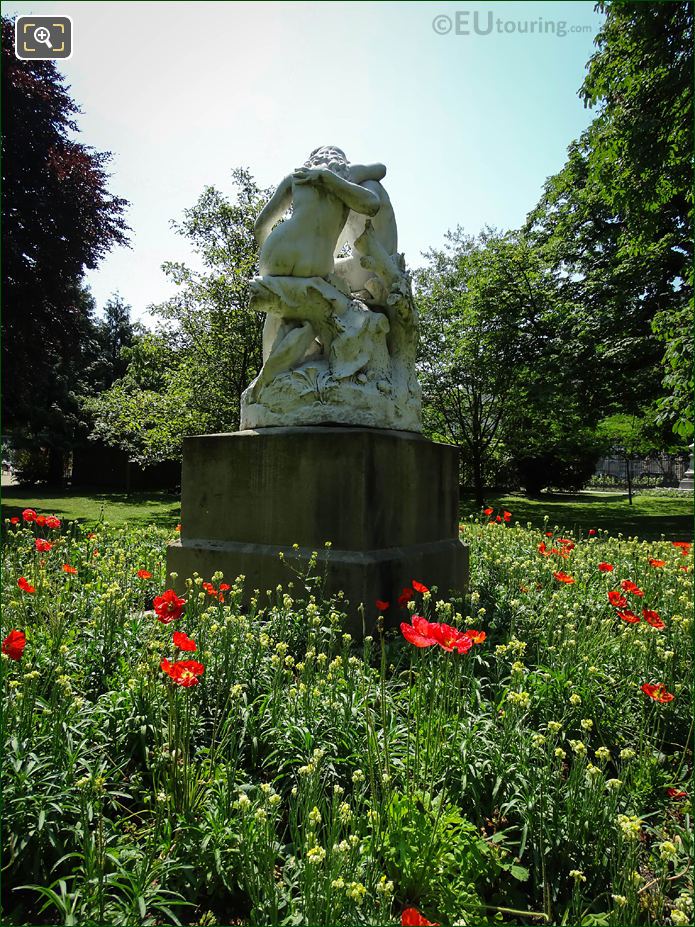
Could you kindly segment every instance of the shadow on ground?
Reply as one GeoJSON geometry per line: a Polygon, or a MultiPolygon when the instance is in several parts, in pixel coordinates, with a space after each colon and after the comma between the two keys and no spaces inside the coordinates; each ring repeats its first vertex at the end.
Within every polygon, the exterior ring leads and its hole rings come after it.
{"type": "MultiPolygon", "coordinates": [[[[512,512],[513,520],[540,529],[544,528],[546,515],[550,530],[556,526],[563,531],[572,531],[578,536],[585,536],[590,528],[603,529],[613,535],[637,536],[647,540],[659,540],[663,534],[667,540],[690,540],[693,535],[693,496],[662,496],[647,493],[636,496],[633,505],[629,505],[626,493],[580,493],[576,494],[543,494],[539,499],[530,499],[521,494],[491,494],[486,502],[498,511],[505,509],[512,512]]],[[[166,492],[116,493],[85,489],[60,491],[13,486],[2,489],[2,518],[20,516],[23,509],[30,507],[62,518],[92,525],[104,520],[112,524],[151,525],[172,529],[180,519],[180,502],[178,496],[166,492]]],[[[480,512],[471,496],[461,500],[461,515],[463,520],[480,512]]]]}
{"type": "MultiPolygon", "coordinates": [[[[627,493],[586,493],[573,494],[544,494],[536,500],[520,494],[490,495],[487,501],[495,510],[506,509],[512,512],[513,520],[525,524],[529,521],[535,528],[544,529],[546,515],[550,531],[557,525],[563,532],[572,531],[578,536],[586,536],[589,529],[603,529],[612,535],[637,536],[646,540],[659,540],[663,534],[667,540],[690,540],[693,535],[693,495],[675,496],[644,493],[633,498],[633,506],[629,505],[627,493]]],[[[480,511],[471,496],[461,499],[461,513],[464,520],[480,511]]]]}

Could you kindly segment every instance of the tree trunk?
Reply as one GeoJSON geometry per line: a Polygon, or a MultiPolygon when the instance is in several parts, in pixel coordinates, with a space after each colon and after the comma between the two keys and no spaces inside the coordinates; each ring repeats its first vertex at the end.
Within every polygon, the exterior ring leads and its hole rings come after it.
{"type": "Polygon", "coordinates": [[[629,505],[633,505],[632,496],[632,478],[630,462],[630,458],[626,456],[626,477],[628,493],[628,499],[629,505]]]}
{"type": "Polygon", "coordinates": [[[476,450],[473,455],[472,463],[473,475],[473,483],[475,500],[477,506],[482,507],[484,503],[484,488],[482,472],[482,462],[479,452],[476,450]]]}
{"type": "Polygon", "coordinates": [[[55,447],[50,447],[48,458],[48,486],[56,488],[62,488],[65,483],[65,456],[63,450],[55,447]]]}

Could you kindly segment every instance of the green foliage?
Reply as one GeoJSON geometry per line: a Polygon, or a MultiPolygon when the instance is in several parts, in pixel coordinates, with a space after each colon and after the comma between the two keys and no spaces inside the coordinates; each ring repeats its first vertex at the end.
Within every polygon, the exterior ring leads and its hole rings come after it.
{"type": "Polygon", "coordinates": [[[131,459],[145,465],[166,461],[180,456],[182,436],[206,431],[198,412],[192,405],[190,387],[185,378],[185,369],[172,364],[172,354],[167,338],[160,334],[148,333],[139,338],[125,354],[128,366],[123,377],[103,393],[85,400],[85,407],[93,417],[92,437],[126,451],[131,459]]]}
{"type": "Polygon", "coordinates": [[[2,332],[2,383],[4,428],[12,432],[19,448],[44,448],[48,456],[47,473],[55,483],[62,481],[65,457],[78,438],[82,422],[78,398],[88,377],[93,336],[93,300],[81,283],[86,268],[94,268],[113,245],[127,243],[124,215],[126,201],[110,194],[107,188],[109,156],[75,140],[77,106],[53,61],[20,61],[14,53],[14,22],[2,17],[3,198],[2,207],[3,295],[2,332]]]}
{"type": "Polygon", "coordinates": [[[478,239],[466,237],[460,229],[449,234],[446,250],[428,253],[429,266],[416,277],[416,296],[420,312],[419,375],[423,387],[424,419],[427,433],[463,447],[464,466],[480,494],[491,461],[500,451],[504,419],[509,417],[521,382],[521,365],[526,339],[519,324],[529,306],[524,298],[519,299],[518,280],[506,281],[516,268],[513,256],[518,244],[513,238],[486,231],[478,239]]]}
{"type": "MultiPolygon", "coordinates": [[[[604,442],[606,453],[616,454],[624,460],[626,465],[626,479],[630,501],[632,497],[632,477],[630,463],[632,459],[646,457],[655,451],[662,450],[668,443],[668,438],[664,436],[665,427],[663,421],[659,422],[655,408],[651,408],[645,415],[614,414],[601,421],[598,426],[597,437],[604,442]]],[[[670,435],[672,442],[674,437],[672,431],[670,435]]],[[[674,452],[678,448],[671,448],[674,452]]]]}
{"type": "Polygon", "coordinates": [[[605,444],[593,428],[587,427],[573,408],[568,416],[563,409],[556,409],[554,414],[534,420],[532,428],[520,427],[510,439],[510,445],[514,450],[514,462],[521,484],[529,495],[535,496],[548,487],[561,490],[578,491],[584,487],[595,472],[596,462],[605,444]]]}
{"type": "Polygon", "coordinates": [[[564,287],[583,309],[585,326],[605,364],[603,411],[634,413],[657,399],[662,415],[682,437],[691,433],[692,353],[692,3],[598,3],[606,15],[581,93],[586,104],[598,107],[597,116],[578,141],[570,145],[566,167],[546,183],[544,197],[529,217],[527,227],[535,241],[546,251],[549,262],[564,273],[564,287]],[[663,350],[654,333],[667,344],[662,371],[658,366],[663,350]]]}
{"type": "Polygon", "coordinates": [[[606,449],[615,449],[622,455],[628,457],[645,457],[658,446],[655,439],[653,418],[651,421],[647,418],[634,415],[614,414],[601,421],[598,426],[597,431],[606,444],[606,449]]]}
{"type": "Polygon", "coordinates": [[[486,883],[495,870],[494,847],[483,838],[474,824],[464,818],[456,805],[445,806],[444,798],[393,791],[385,810],[383,842],[378,849],[384,860],[388,876],[398,884],[405,897],[413,904],[429,910],[457,910],[466,916],[480,916],[484,914],[481,899],[475,887],[486,883]]]}
{"type": "Polygon", "coordinates": [[[48,483],[54,486],[63,484],[70,453],[86,442],[91,426],[89,411],[95,395],[109,387],[125,368],[123,356],[142,329],[130,321],[130,307],[117,295],[108,300],[101,318],[96,315],[95,304],[89,290],[81,289],[80,296],[79,338],[69,351],[58,355],[47,362],[51,366],[52,386],[51,402],[47,405],[45,396],[37,392],[35,405],[22,424],[15,423],[8,443],[7,458],[19,482],[30,485],[48,483]]]}
{"type": "Polygon", "coordinates": [[[689,911],[690,798],[671,798],[665,789],[689,791],[692,681],[690,551],[660,542],[577,536],[567,554],[541,555],[538,544],[561,548],[557,533],[474,521],[463,532],[471,547],[471,593],[462,605],[418,595],[414,607],[432,620],[487,630],[487,640],[466,654],[413,648],[391,632],[382,637],[373,609],[366,608],[367,629],[377,633],[358,647],[344,631],[340,603],[313,598],[314,581],[295,574],[293,587],[243,607],[240,583],[194,577],[185,582],[185,611],[173,625],[158,623],[151,600],[166,587],[165,544],[171,532],[102,526],[89,535],[79,527],[8,526],[3,563],[4,631],[24,629],[28,643],[19,661],[3,655],[3,921],[7,923],[152,923],[347,924],[394,923],[408,904],[438,922],[659,924],[689,911]],[[198,686],[179,688],[161,671],[161,658],[176,659],[172,627],[195,639],[194,657],[205,665],[198,686]],[[658,610],[665,627],[622,623],[606,596],[628,577],[645,593],[630,605],[658,610]],[[665,705],[653,702],[639,689],[644,682],[662,682],[676,698],[665,705]],[[46,535],[53,548],[37,555],[34,541],[46,535]],[[571,586],[554,579],[558,568],[573,576],[571,586]],[[17,577],[24,576],[36,591],[18,589],[17,577]],[[596,569],[601,560],[614,564],[613,574],[596,569]]]}
{"type": "Polygon", "coordinates": [[[90,360],[89,379],[92,392],[100,392],[111,386],[114,382],[126,373],[128,354],[137,336],[145,333],[141,324],[131,322],[131,308],[117,292],[107,300],[103,308],[103,317],[94,319],[94,335],[97,346],[97,350],[90,360]]]}
{"type": "Polygon", "coordinates": [[[262,319],[248,310],[249,282],[256,272],[257,246],[253,233],[255,219],[266,197],[246,170],[237,169],[232,174],[236,195],[234,203],[213,187],[207,187],[193,208],[184,211],[184,219],[173,227],[188,239],[203,264],[203,270],[194,270],[181,263],[166,263],[163,270],[178,289],[175,297],[149,310],[161,320],[156,332],[147,334],[125,355],[129,367],[111,389],[88,404],[95,421],[93,435],[128,452],[131,458],[145,465],[181,457],[182,439],[187,434],[233,431],[238,428],[241,393],[260,369],[262,319]]]}
{"type": "Polygon", "coordinates": [[[602,399],[596,387],[602,379],[590,332],[583,325],[583,312],[566,289],[561,274],[546,262],[544,251],[520,233],[497,234],[488,230],[476,239],[465,237],[460,230],[450,235],[446,251],[429,253],[429,266],[417,276],[421,323],[420,371],[425,401],[424,418],[429,433],[461,446],[464,458],[464,479],[470,478],[481,502],[483,487],[504,466],[516,468],[532,492],[538,489],[536,473],[542,477],[540,485],[577,486],[590,476],[597,443],[591,429],[602,399]]]}

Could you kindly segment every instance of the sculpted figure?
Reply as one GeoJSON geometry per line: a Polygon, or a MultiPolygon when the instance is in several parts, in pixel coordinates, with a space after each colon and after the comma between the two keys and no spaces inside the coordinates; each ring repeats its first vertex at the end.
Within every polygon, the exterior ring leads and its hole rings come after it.
{"type": "MultiPolygon", "coordinates": [[[[335,273],[347,283],[351,292],[359,294],[367,300],[381,302],[385,297],[382,283],[374,273],[362,265],[362,254],[355,248],[355,243],[364,232],[368,217],[355,211],[351,211],[339,239],[335,257],[335,273]],[[338,258],[338,253],[345,244],[350,247],[351,253],[349,257],[338,258]]],[[[380,182],[385,173],[378,177],[374,169],[382,165],[351,165],[350,170],[350,179],[354,182],[362,185],[377,197],[379,204],[379,211],[371,220],[373,234],[387,254],[392,255],[397,253],[398,239],[395,215],[388,193],[380,182]]]]}
{"type": "MultiPolygon", "coordinates": [[[[255,227],[256,238],[262,246],[259,257],[260,276],[327,277],[334,271],[334,252],[340,235],[349,215],[376,216],[381,204],[378,194],[351,180],[351,173],[356,169],[359,179],[384,176],[387,169],[382,165],[349,165],[343,151],[333,145],[314,149],[303,166],[284,178],[256,220],[255,227]],[[292,205],[292,215],[273,228],[292,205]]],[[[264,370],[256,385],[256,392],[273,377],[292,367],[314,350],[316,333],[311,324],[284,321],[276,314],[268,313],[264,324],[263,339],[264,370]]]]}
{"type": "Polygon", "coordinates": [[[402,255],[398,255],[395,217],[388,194],[380,182],[387,172],[383,164],[350,165],[342,149],[326,145],[313,151],[305,164],[284,178],[258,217],[254,230],[260,246],[259,275],[251,283],[250,310],[265,313],[262,370],[242,396],[242,427],[335,422],[421,431],[419,388],[414,365],[417,328],[417,316],[402,255]],[[341,243],[350,246],[350,257],[336,258],[341,243]]]}
{"type": "Polygon", "coordinates": [[[350,179],[350,167],[342,150],[327,146],[315,150],[303,166],[284,178],[258,218],[255,227],[257,240],[262,244],[259,260],[260,275],[276,276],[323,277],[333,272],[335,247],[351,210],[363,216],[375,216],[381,207],[377,194],[350,179]],[[272,226],[286,213],[291,204],[293,209],[291,216],[271,231],[272,226]]]}

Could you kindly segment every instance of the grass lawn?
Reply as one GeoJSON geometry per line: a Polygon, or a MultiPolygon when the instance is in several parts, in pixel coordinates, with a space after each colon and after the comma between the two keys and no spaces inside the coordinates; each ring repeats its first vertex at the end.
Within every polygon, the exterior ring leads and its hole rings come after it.
{"type": "Polygon", "coordinates": [[[90,525],[103,521],[113,525],[129,524],[146,526],[151,524],[172,529],[180,519],[180,498],[164,492],[125,493],[77,490],[40,490],[17,486],[3,487],[2,494],[2,519],[18,515],[27,507],[33,508],[45,514],[54,514],[65,521],[74,520],[90,525]]]}
{"type": "MultiPolygon", "coordinates": [[[[534,501],[522,494],[490,495],[487,501],[496,511],[504,509],[512,512],[514,521],[531,522],[534,527],[542,528],[544,517],[548,516],[549,525],[585,533],[590,528],[601,528],[611,533],[656,540],[663,534],[668,540],[690,539],[693,535],[693,495],[666,496],[646,492],[633,498],[633,506],[628,505],[627,493],[584,492],[577,494],[546,494],[534,501]]],[[[111,524],[154,525],[171,529],[180,519],[180,502],[178,498],[165,492],[127,493],[89,492],[82,490],[34,490],[14,486],[2,488],[2,518],[12,517],[28,507],[56,515],[65,520],[76,520],[90,525],[103,520],[111,524]]],[[[461,509],[463,519],[478,511],[472,497],[462,500],[461,509]]]]}
{"type": "MultiPolygon", "coordinates": [[[[693,495],[684,493],[682,497],[667,496],[646,492],[633,498],[633,504],[629,506],[627,493],[582,492],[578,494],[545,494],[539,499],[529,499],[524,494],[490,495],[486,501],[496,512],[505,509],[512,512],[514,521],[529,522],[536,528],[542,528],[546,515],[551,528],[557,525],[562,529],[585,533],[590,529],[603,529],[614,535],[620,533],[626,536],[637,536],[643,539],[658,540],[662,534],[669,540],[687,540],[693,537],[693,495]]],[[[465,498],[460,505],[463,518],[479,511],[472,498],[465,498]]]]}

